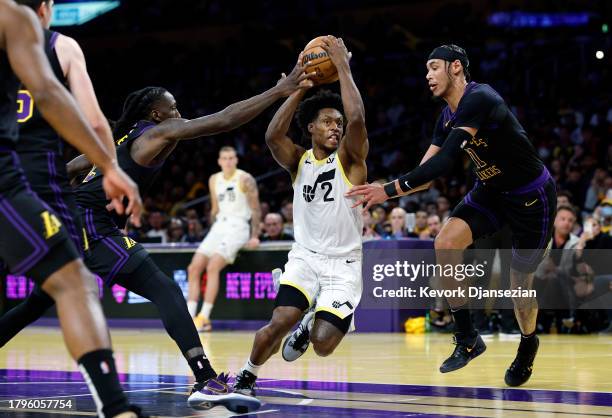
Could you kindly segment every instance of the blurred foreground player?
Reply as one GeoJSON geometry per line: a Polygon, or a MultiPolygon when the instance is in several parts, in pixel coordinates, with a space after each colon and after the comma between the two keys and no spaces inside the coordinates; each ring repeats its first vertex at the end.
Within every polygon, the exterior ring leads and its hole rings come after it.
{"type": "Polygon", "coordinates": [[[305,315],[296,331],[285,341],[282,357],[291,362],[302,355],[312,341],[315,352],[320,356],[328,356],[333,352],[353,325],[353,314],[360,300],[362,291],[361,265],[362,231],[362,217],[359,209],[351,209],[353,201],[343,196],[354,184],[363,184],[367,177],[366,157],[369,148],[365,124],[364,107],[360,93],[353,80],[349,63],[350,56],[342,40],[331,36],[325,38],[323,47],[337,68],[342,96],[324,90],[303,101],[304,91],[300,90],[289,97],[279,109],[268,126],[266,141],[276,161],[291,174],[293,182],[294,233],[295,240],[283,273],[270,322],[256,333],[250,357],[236,378],[234,389],[252,395],[259,369],[280,347],[283,338],[311,307],[316,311],[305,315]],[[297,121],[306,137],[311,141],[312,149],[306,150],[286,135],[297,108],[297,121]]]}
{"type": "MultiPolygon", "coordinates": [[[[111,212],[102,186],[105,176],[82,155],[67,164],[69,178],[88,169],[89,173],[76,189],[77,199],[82,221],[86,230],[86,262],[88,267],[102,278],[109,287],[116,283],[152,301],[157,307],[167,332],[176,342],[197,379],[188,402],[194,406],[222,404],[234,411],[241,412],[256,409],[261,405],[257,399],[233,392],[227,387],[225,376],[217,376],[205,354],[197,332],[189,314],[182,292],[176,283],[159,269],[142,246],[122,233],[120,229],[126,225],[127,218],[116,212],[111,212]]],[[[275,101],[292,93],[305,77],[299,64],[288,78],[264,93],[234,104],[217,113],[192,120],[181,119],[175,99],[167,90],[157,87],[150,87],[131,93],[125,101],[123,113],[114,128],[119,163],[132,177],[144,192],[148,189],[161,169],[165,161],[181,140],[210,135],[234,129],[254,118],[275,101]]],[[[23,302],[38,307],[38,317],[51,305],[33,293],[23,302]]]]}
{"type": "Polygon", "coordinates": [[[238,160],[235,149],[231,147],[223,147],[219,152],[218,163],[222,170],[209,178],[209,190],[211,202],[211,221],[214,222],[209,232],[196,251],[188,268],[189,292],[187,305],[190,313],[194,317],[200,294],[200,283],[203,271],[207,273],[204,301],[200,313],[193,318],[198,331],[212,331],[210,315],[218,293],[220,272],[227,265],[233,263],[239,250],[244,246],[255,249],[259,244],[259,233],[261,218],[261,212],[256,181],[252,175],[237,168],[238,160]]]}
{"type": "Polygon", "coordinates": [[[104,184],[105,191],[113,200],[119,211],[123,212],[122,196],[127,195],[129,199],[128,213],[133,209],[135,215],[139,215],[141,203],[136,186],[119,168],[82,117],[69,94],[56,79],[44,54],[41,30],[32,11],[6,0],[0,0],[0,82],[2,89],[0,100],[0,255],[12,273],[30,277],[48,293],[55,301],[66,344],[73,358],[77,359],[79,366],[92,393],[99,415],[105,417],[135,417],[140,415],[138,408],[129,406],[119,383],[108,333],[99,301],[96,283],[79,258],[79,254],[66,229],[55,213],[32,192],[24,176],[15,148],[18,141],[17,112],[17,92],[20,79],[27,88],[43,114],[62,136],[85,153],[102,168],[108,177],[104,184]]]}
{"type": "MultiPolygon", "coordinates": [[[[444,99],[447,105],[436,123],[432,143],[418,168],[385,185],[371,184],[354,187],[348,196],[364,195],[360,203],[367,203],[366,208],[396,196],[401,196],[427,189],[431,181],[451,170],[463,150],[471,158],[477,178],[475,186],[452,212],[435,239],[437,263],[457,265],[462,262],[462,251],[478,238],[489,235],[500,229],[503,224],[508,224],[512,232],[511,289],[531,289],[535,270],[543,258],[550,243],[556,208],[556,194],[555,183],[529,140],[525,131],[498,93],[486,84],[469,82],[468,59],[464,50],[456,45],[442,45],[432,51],[427,62],[427,78],[430,89],[434,96],[444,99]]],[[[522,335],[516,358],[506,372],[505,381],[508,386],[519,386],[530,378],[539,343],[535,333],[538,308],[536,298],[513,298],[514,310],[522,335]]],[[[470,360],[484,352],[486,347],[471,321],[467,298],[448,299],[455,322],[455,351],[439,368],[443,374],[466,366],[470,360]]],[[[447,286],[457,288],[458,282],[452,281],[447,286]]]]}
{"type": "MultiPolygon", "coordinates": [[[[16,147],[22,166],[29,184],[38,197],[51,207],[67,230],[78,250],[83,251],[84,230],[78,214],[75,195],[70,186],[66,169],[66,164],[62,156],[63,141],[43,117],[28,90],[23,89],[18,92],[18,104],[19,140],[16,147]]],[[[91,81],[87,72],[85,61],[81,48],[73,39],[49,30],[53,9],[53,3],[40,0],[18,0],[19,4],[27,5],[35,11],[44,29],[45,52],[56,78],[72,92],[77,104],[93,129],[97,133],[109,155],[116,159],[115,147],[110,127],[99,106],[91,81]]],[[[21,303],[0,318],[0,347],[4,346],[13,336],[27,325],[38,318],[41,307],[52,304],[52,299],[41,290],[39,286],[35,286],[33,291],[38,297],[25,299],[35,304],[21,303]],[[40,305],[40,300],[45,298],[47,302],[40,305]]]]}

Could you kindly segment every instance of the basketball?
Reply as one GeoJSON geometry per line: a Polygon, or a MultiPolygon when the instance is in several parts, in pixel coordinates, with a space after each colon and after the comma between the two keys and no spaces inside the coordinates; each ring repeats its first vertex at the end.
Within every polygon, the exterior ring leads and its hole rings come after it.
{"type": "Polygon", "coordinates": [[[305,72],[310,73],[314,72],[317,75],[311,79],[315,85],[328,84],[338,80],[338,76],[336,68],[327,53],[322,47],[323,41],[322,43],[323,35],[310,41],[306,46],[303,52],[303,63],[308,62],[305,72]]]}

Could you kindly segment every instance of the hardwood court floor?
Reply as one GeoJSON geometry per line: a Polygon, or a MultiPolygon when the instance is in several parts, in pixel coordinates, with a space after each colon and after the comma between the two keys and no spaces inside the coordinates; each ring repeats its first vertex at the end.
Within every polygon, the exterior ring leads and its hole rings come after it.
{"type": "MultiPolygon", "coordinates": [[[[487,351],[464,369],[445,375],[438,373],[438,365],[452,350],[449,335],[412,336],[401,334],[350,334],[332,356],[319,359],[311,349],[295,363],[286,363],[277,355],[261,369],[258,394],[265,403],[257,415],[280,417],[377,417],[501,417],[505,418],[556,417],[612,417],[612,336],[541,336],[540,350],[530,382],[520,389],[508,389],[503,382],[503,374],[513,358],[518,342],[515,336],[486,338],[487,351]]],[[[75,365],[67,355],[58,328],[33,328],[27,330],[0,350],[0,416],[21,417],[94,416],[95,407],[75,365]],[[77,401],[77,411],[19,411],[10,409],[8,399],[55,398],[72,395],[77,401]]],[[[112,333],[118,368],[122,373],[123,384],[133,402],[143,405],[148,413],[157,416],[188,417],[228,417],[233,415],[221,407],[208,411],[196,411],[186,405],[186,394],[192,381],[188,367],[172,341],[162,330],[136,330],[114,329],[112,333]]],[[[249,354],[253,336],[252,332],[216,332],[202,335],[204,347],[216,370],[236,372],[243,364],[249,354]]]]}

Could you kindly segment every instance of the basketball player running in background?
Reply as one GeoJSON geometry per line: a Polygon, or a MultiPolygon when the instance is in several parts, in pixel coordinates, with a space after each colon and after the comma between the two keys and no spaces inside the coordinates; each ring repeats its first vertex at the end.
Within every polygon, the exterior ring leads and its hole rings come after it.
{"type": "MultiPolygon", "coordinates": [[[[77,209],[75,196],[69,184],[66,168],[66,163],[62,157],[64,143],[55,131],[44,119],[27,90],[20,90],[18,94],[19,111],[17,115],[19,126],[19,140],[16,148],[29,184],[39,197],[52,208],[66,228],[78,250],[83,251],[83,229],[77,209]]],[[[50,25],[53,11],[52,1],[34,0],[18,0],[17,3],[28,6],[35,11],[44,29],[45,52],[55,75],[60,82],[68,87],[87,120],[102,141],[108,153],[116,158],[114,143],[109,125],[99,106],[91,81],[87,72],[84,56],[77,42],[70,38],[48,29],[50,25]]],[[[18,305],[0,318],[0,347],[4,346],[16,333],[38,317],[38,307],[23,303],[18,305]]],[[[38,285],[32,290],[40,297],[25,299],[30,302],[39,303],[40,298],[47,298],[47,304],[53,304],[52,299],[41,290],[38,285]]]]}
{"type": "MultiPolygon", "coordinates": [[[[454,162],[460,157],[462,149],[471,158],[477,178],[475,186],[452,212],[435,239],[437,263],[441,265],[462,263],[462,251],[477,239],[495,232],[506,222],[512,230],[513,253],[511,273],[511,288],[532,289],[533,273],[543,258],[550,243],[556,208],[556,194],[555,183],[529,140],[525,131],[498,93],[488,85],[469,82],[468,59],[464,50],[456,45],[442,45],[432,51],[427,62],[427,80],[434,97],[440,97],[447,103],[436,123],[432,143],[418,168],[385,185],[371,184],[354,187],[348,196],[365,196],[359,203],[367,203],[366,208],[391,198],[427,189],[431,181],[451,170],[454,162]]],[[[538,308],[536,298],[514,298],[514,311],[521,329],[522,336],[516,357],[505,373],[505,383],[510,386],[519,386],[530,378],[539,343],[535,334],[538,308]]],[[[439,368],[442,373],[450,372],[466,366],[470,360],[484,352],[486,347],[472,323],[467,298],[448,299],[455,322],[455,351],[439,368]]],[[[447,285],[457,289],[457,282],[451,280],[447,285]]]]}
{"type": "Polygon", "coordinates": [[[129,199],[128,212],[132,210],[135,215],[140,215],[141,204],[136,185],[125,175],[80,114],[72,98],[56,79],[43,50],[43,38],[39,23],[31,10],[17,5],[12,1],[0,0],[0,83],[3,93],[0,97],[0,198],[0,257],[8,266],[11,273],[30,277],[55,300],[65,342],[72,357],[76,359],[93,396],[99,416],[128,418],[141,415],[138,409],[129,405],[119,383],[108,331],[100,304],[95,280],[83,265],[78,252],[65,227],[54,212],[31,191],[22,171],[19,158],[15,150],[18,139],[17,112],[17,94],[20,80],[25,85],[44,117],[69,142],[87,154],[105,172],[104,190],[114,202],[118,211],[123,212],[122,198],[126,194],[129,199]]]}
{"type": "Polygon", "coordinates": [[[360,301],[362,288],[361,275],[362,217],[359,209],[352,209],[353,201],[343,196],[354,184],[363,184],[367,177],[366,159],[368,148],[363,101],[353,80],[349,64],[350,56],[342,40],[329,35],[323,45],[337,69],[340,83],[341,97],[328,91],[321,91],[301,103],[305,91],[300,90],[289,97],[279,109],[270,123],[266,135],[266,141],[276,161],[292,175],[294,192],[293,200],[295,241],[282,275],[271,321],[256,333],[250,357],[237,376],[234,389],[252,395],[260,367],[279,349],[283,338],[311,306],[315,305],[315,314],[307,315],[291,340],[298,340],[301,344],[290,343],[286,348],[288,361],[296,359],[305,351],[311,340],[317,355],[328,356],[333,352],[351,327],[355,309],[360,301]],[[298,105],[297,120],[304,134],[312,142],[312,149],[306,150],[286,135],[298,105]]]}
{"type": "Polygon", "coordinates": [[[210,217],[212,226],[209,232],[196,251],[188,268],[189,292],[187,305],[190,313],[194,317],[199,298],[202,273],[206,269],[207,276],[204,302],[200,312],[194,319],[197,331],[208,331],[212,329],[210,317],[218,292],[220,271],[227,265],[233,263],[239,250],[244,246],[255,249],[259,244],[261,213],[256,181],[251,174],[237,168],[238,160],[235,149],[231,147],[223,147],[219,152],[218,163],[222,171],[212,175],[209,180],[209,190],[211,201],[211,210],[210,217]]]}
{"type": "MultiPolygon", "coordinates": [[[[87,232],[85,241],[87,266],[102,278],[109,287],[116,283],[154,303],[158,309],[167,332],[176,342],[197,379],[188,402],[192,404],[206,403],[223,405],[236,412],[256,409],[260,406],[259,400],[229,391],[223,375],[218,378],[205,354],[197,332],[189,314],[182,292],[176,283],[158,268],[144,248],[121,232],[128,219],[117,212],[108,210],[108,203],[102,186],[105,176],[82,155],[68,163],[68,174],[70,178],[89,169],[89,173],[76,189],[77,201],[82,221],[87,232]]],[[[228,131],[248,122],[281,97],[286,97],[295,91],[306,77],[299,62],[289,76],[264,93],[231,105],[218,113],[191,120],[180,119],[175,99],[167,90],[157,87],[150,87],[131,93],[126,99],[122,115],[115,125],[113,133],[117,144],[117,156],[119,163],[133,178],[144,193],[148,190],[165,161],[181,140],[206,136],[228,131]]],[[[41,316],[53,304],[33,293],[24,302],[36,309],[36,315],[29,315],[30,322],[41,316]]]]}

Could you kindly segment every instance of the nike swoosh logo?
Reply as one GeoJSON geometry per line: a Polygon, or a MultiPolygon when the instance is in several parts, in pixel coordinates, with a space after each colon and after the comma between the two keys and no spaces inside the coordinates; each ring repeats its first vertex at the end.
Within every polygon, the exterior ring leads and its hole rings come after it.
{"type": "Polygon", "coordinates": [[[348,264],[353,263],[357,260],[346,260],[347,265],[348,264]]]}
{"type": "Polygon", "coordinates": [[[531,202],[526,202],[525,205],[527,207],[531,206],[537,202],[538,200],[537,198],[531,202]]]}

